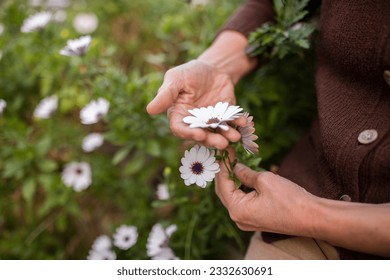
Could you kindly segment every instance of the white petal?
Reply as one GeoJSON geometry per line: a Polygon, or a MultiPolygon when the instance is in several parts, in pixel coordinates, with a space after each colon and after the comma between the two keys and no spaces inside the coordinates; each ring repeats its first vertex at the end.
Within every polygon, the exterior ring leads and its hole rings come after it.
{"type": "Polygon", "coordinates": [[[220,168],[218,163],[216,162],[212,164],[208,166],[207,165],[207,170],[210,171],[219,172],[219,170],[220,168]]]}
{"type": "Polygon", "coordinates": [[[197,180],[197,178],[198,176],[194,174],[191,174],[191,177],[189,179],[190,184],[194,184],[197,180]]]}
{"type": "Polygon", "coordinates": [[[209,168],[207,167],[214,163],[216,159],[214,159],[216,158],[212,156],[210,157],[204,162],[203,161],[203,165],[207,168],[205,169],[209,168]]]}
{"type": "Polygon", "coordinates": [[[207,154],[207,148],[205,146],[201,146],[198,151],[197,154],[196,161],[199,162],[203,162],[207,154]]]}
{"type": "Polygon", "coordinates": [[[227,107],[228,109],[229,104],[226,102],[219,102],[215,105],[214,112],[214,116],[221,118],[223,118],[221,117],[225,114],[227,107]]]}
{"type": "Polygon", "coordinates": [[[206,182],[201,176],[197,176],[196,179],[196,185],[198,185],[198,186],[203,188],[205,187],[207,183],[206,182]]]}
{"type": "Polygon", "coordinates": [[[220,123],[218,127],[225,131],[227,131],[229,128],[229,126],[224,123],[221,123],[221,125],[220,123]]]}
{"type": "Polygon", "coordinates": [[[201,175],[203,179],[204,180],[209,182],[212,181],[215,177],[215,173],[213,172],[206,171],[201,175]]]}
{"type": "Polygon", "coordinates": [[[190,175],[194,175],[189,171],[187,172],[182,172],[181,175],[180,175],[183,180],[187,180],[192,176],[190,175]]]}

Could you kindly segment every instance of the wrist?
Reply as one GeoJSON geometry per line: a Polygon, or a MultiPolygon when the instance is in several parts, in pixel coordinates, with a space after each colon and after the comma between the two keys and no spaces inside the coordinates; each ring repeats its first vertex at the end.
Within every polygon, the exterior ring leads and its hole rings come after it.
{"type": "Polygon", "coordinates": [[[240,33],[233,31],[223,31],[208,49],[198,57],[198,60],[215,67],[219,69],[219,71],[226,73],[230,77],[234,84],[235,84],[246,74],[255,68],[257,64],[257,59],[248,57],[245,52],[248,41],[246,37],[240,33]]]}

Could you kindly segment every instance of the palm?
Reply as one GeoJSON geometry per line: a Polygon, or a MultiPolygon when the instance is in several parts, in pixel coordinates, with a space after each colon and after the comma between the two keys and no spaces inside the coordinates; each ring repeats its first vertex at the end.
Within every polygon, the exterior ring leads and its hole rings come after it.
{"type": "Polygon", "coordinates": [[[197,107],[203,107],[216,104],[221,101],[227,102],[230,104],[235,104],[234,87],[233,83],[228,75],[217,70],[217,69],[202,62],[195,60],[169,70],[164,77],[164,82],[160,89],[158,94],[154,100],[148,105],[148,112],[152,114],[156,114],[168,111],[171,129],[176,136],[186,139],[190,139],[201,142],[219,148],[223,148],[227,146],[229,140],[237,140],[237,136],[234,130],[223,136],[206,130],[190,128],[182,121],[184,117],[189,115],[188,110],[197,107]]]}

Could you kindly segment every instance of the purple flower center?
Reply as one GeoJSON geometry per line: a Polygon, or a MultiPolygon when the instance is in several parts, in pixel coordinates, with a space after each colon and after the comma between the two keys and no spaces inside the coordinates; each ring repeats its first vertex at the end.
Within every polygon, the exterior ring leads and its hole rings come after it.
{"type": "Polygon", "coordinates": [[[211,118],[207,121],[206,125],[207,124],[219,123],[221,120],[219,118],[215,117],[211,118]]]}
{"type": "Polygon", "coordinates": [[[193,173],[194,174],[198,175],[203,173],[204,169],[203,164],[199,162],[194,162],[193,164],[192,162],[191,169],[193,173]]]}

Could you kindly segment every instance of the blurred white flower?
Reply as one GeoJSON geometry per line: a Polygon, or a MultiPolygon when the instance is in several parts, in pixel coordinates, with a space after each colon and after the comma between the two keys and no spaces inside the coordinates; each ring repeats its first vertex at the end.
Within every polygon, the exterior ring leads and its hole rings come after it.
{"type": "Polygon", "coordinates": [[[21,32],[25,33],[29,33],[35,31],[43,29],[49,22],[50,21],[52,16],[50,12],[40,12],[35,14],[24,20],[23,24],[21,28],[21,32]]]}
{"type": "Polygon", "coordinates": [[[46,0],[46,7],[48,8],[57,9],[61,8],[65,8],[69,6],[69,0],[46,0]]]}
{"type": "Polygon", "coordinates": [[[29,0],[30,5],[34,7],[37,7],[42,5],[42,0],[29,0]]]}
{"type": "Polygon", "coordinates": [[[238,126],[237,129],[241,135],[241,140],[242,144],[246,151],[247,151],[252,154],[258,154],[259,150],[258,151],[259,146],[254,141],[258,139],[258,136],[254,134],[255,131],[253,119],[253,116],[250,116],[249,113],[245,112],[242,116],[246,118],[246,125],[242,127],[238,126]]]}
{"type": "Polygon", "coordinates": [[[74,190],[78,192],[83,190],[89,187],[90,186],[92,182],[92,178],[91,169],[89,164],[85,162],[73,162],[68,164],[67,164],[62,172],[62,180],[64,184],[68,187],[72,187],[74,190]]]}
{"type": "Polygon", "coordinates": [[[172,234],[177,230],[177,225],[172,225],[164,229],[161,224],[157,223],[152,228],[147,240],[147,255],[154,260],[167,260],[178,259],[172,250],[169,246],[169,239],[172,234]]]}
{"type": "Polygon", "coordinates": [[[42,99],[35,109],[33,114],[35,118],[42,119],[46,119],[48,118],[57,110],[58,106],[58,98],[55,94],[51,96],[45,97],[46,98],[42,99]]]}
{"type": "Polygon", "coordinates": [[[216,159],[214,156],[215,152],[203,146],[196,145],[189,150],[191,151],[186,150],[184,156],[181,160],[182,164],[179,169],[181,173],[181,177],[184,181],[184,183],[188,186],[195,183],[200,187],[205,188],[208,182],[212,181],[214,178],[216,173],[220,171],[219,165],[216,161],[216,159]]]}
{"type": "Polygon", "coordinates": [[[191,6],[195,7],[198,6],[204,6],[210,3],[212,1],[208,0],[191,0],[190,2],[191,6]]]}
{"type": "Polygon", "coordinates": [[[94,100],[88,103],[80,112],[80,117],[82,124],[86,124],[87,125],[96,123],[104,117],[108,112],[110,104],[109,103],[106,99],[102,98],[98,98],[97,100],[94,100]]]}
{"type": "Polygon", "coordinates": [[[63,48],[60,50],[60,54],[66,56],[81,56],[85,55],[88,50],[92,40],[91,36],[87,35],[88,36],[83,36],[77,39],[71,39],[67,41],[67,45],[63,48]]]}
{"type": "Polygon", "coordinates": [[[2,35],[4,31],[5,28],[3,24],[1,22],[0,25],[0,35],[2,35]]]}
{"type": "Polygon", "coordinates": [[[156,194],[159,200],[168,200],[170,198],[169,189],[168,191],[168,186],[165,184],[159,184],[157,187],[157,189],[156,194]]]}
{"type": "Polygon", "coordinates": [[[7,104],[5,100],[1,99],[0,100],[0,115],[2,115],[4,110],[5,109],[7,104]]]}
{"type": "Polygon", "coordinates": [[[296,23],[292,26],[289,28],[294,31],[301,29],[304,25],[303,23],[299,22],[296,23]]]}
{"type": "Polygon", "coordinates": [[[231,106],[226,102],[218,102],[214,107],[212,106],[197,108],[188,111],[193,115],[182,118],[184,123],[190,124],[190,128],[211,128],[213,129],[220,128],[225,131],[229,128],[226,122],[231,121],[241,116],[242,115],[241,111],[244,110],[238,106],[231,106]]]}
{"type": "Polygon", "coordinates": [[[116,254],[114,251],[110,250],[104,250],[100,251],[90,250],[89,254],[87,258],[89,260],[116,260],[116,254]]]}
{"type": "Polygon", "coordinates": [[[107,251],[111,249],[112,245],[112,243],[110,237],[106,235],[99,235],[101,236],[97,237],[92,245],[92,250],[95,251],[107,251]]]}
{"type": "Polygon", "coordinates": [[[82,148],[85,152],[89,152],[94,151],[94,150],[102,145],[104,141],[104,138],[102,134],[100,133],[91,133],[84,137],[82,144],[82,148]]]}
{"type": "Polygon", "coordinates": [[[92,13],[80,13],[78,14],[77,14],[73,21],[73,26],[78,33],[81,34],[90,34],[92,33],[97,29],[98,25],[98,19],[96,15],[92,13]]]}
{"type": "Polygon", "coordinates": [[[121,225],[116,231],[114,235],[113,234],[114,244],[115,246],[123,250],[126,250],[130,248],[137,242],[138,238],[138,232],[136,227],[134,226],[121,225]]]}
{"type": "Polygon", "coordinates": [[[66,11],[62,10],[56,10],[58,11],[54,12],[53,17],[53,21],[57,22],[58,23],[66,22],[65,21],[67,17],[67,15],[66,11]]]}
{"type": "Polygon", "coordinates": [[[92,245],[92,247],[87,258],[89,260],[115,260],[116,256],[115,252],[111,249],[112,247],[112,243],[110,238],[106,235],[100,235],[100,236],[96,238],[92,245]]]}

